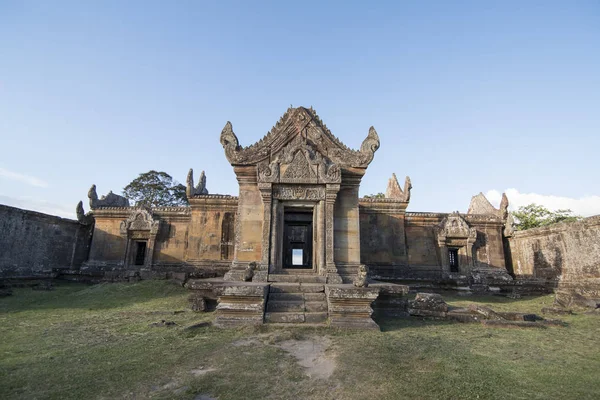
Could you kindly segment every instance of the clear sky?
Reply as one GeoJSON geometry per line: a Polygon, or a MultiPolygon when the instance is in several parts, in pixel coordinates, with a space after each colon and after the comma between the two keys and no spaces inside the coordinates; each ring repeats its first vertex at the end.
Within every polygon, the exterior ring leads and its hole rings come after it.
{"type": "Polygon", "coordinates": [[[471,196],[484,191],[495,203],[506,189],[514,206],[532,200],[554,208],[567,206],[584,215],[600,214],[600,1],[339,1],[251,1],[40,1],[0,0],[0,203],[71,217],[79,199],[87,206],[87,190],[95,182],[100,196],[111,190],[117,193],[141,172],[161,169],[183,183],[189,168],[205,170],[210,193],[237,194],[237,182],[218,139],[225,122],[231,121],[242,146],[260,140],[289,106],[313,106],[333,133],[351,148],[359,148],[371,125],[377,129],[382,143],[362,182],[361,195],[385,191],[390,174],[410,175],[414,187],[408,211],[466,212],[471,196]]]}

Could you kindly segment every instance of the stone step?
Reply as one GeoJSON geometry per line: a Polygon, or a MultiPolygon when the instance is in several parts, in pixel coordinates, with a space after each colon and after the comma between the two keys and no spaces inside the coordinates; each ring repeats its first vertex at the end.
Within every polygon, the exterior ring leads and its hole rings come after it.
{"type": "Polygon", "coordinates": [[[269,292],[272,293],[302,293],[300,283],[271,283],[270,286],[269,292]]]}
{"type": "Polygon", "coordinates": [[[305,323],[309,324],[313,324],[324,323],[327,321],[328,317],[328,313],[326,312],[306,312],[305,315],[305,323]]]}
{"type": "Polygon", "coordinates": [[[270,293],[324,293],[324,284],[308,283],[288,283],[279,282],[275,283],[270,283],[270,293]]]}
{"type": "Polygon", "coordinates": [[[304,296],[304,300],[308,302],[315,301],[326,301],[326,297],[325,293],[304,293],[303,298],[304,296]]]}
{"type": "Polygon", "coordinates": [[[306,302],[304,303],[305,311],[308,312],[326,312],[328,311],[328,307],[326,302],[322,301],[318,301],[314,302],[306,302]]]}
{"type": "Polygon", "coordinates": [[[265,315],[265,321],[268,323],[305,323],[305,316],[304,312],[267,312],[265,315]]]}
{"type": "MultiPolygon", "coordinates": [[[[306,295],[310,295],[310,293],[305,294],[300,292],[289,293],[285,292],[281,293],[277,292],[270,292],[268,298],[268,302],[275,301],[304,301],[306,295]]],[[[317,293],[315,294],[319,295],[322,293],[317,293]]]]}
{"type": "Polygon", "coordinates": [[[267,312],[305,312],[305,304],[303,300],[297,301],[273,301],[269,300],[267,303],[267,312]]]}
{"type": "Polygon", "coordinates": [[[326,277],[312,274],[269,274],[268,278],[269,282],[277,282],[300,283],[326,283],[326,277]]]}

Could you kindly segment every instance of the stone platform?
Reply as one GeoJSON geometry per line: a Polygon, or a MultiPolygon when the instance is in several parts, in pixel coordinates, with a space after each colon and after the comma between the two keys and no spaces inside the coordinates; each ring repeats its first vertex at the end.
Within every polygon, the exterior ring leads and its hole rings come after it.
{"type": "Polygon", "coordinates": [[[274,324],[278,326],[328,326],[342,328],[371,329],[380,329],[372,317],[375,308],[384,315],[406,315],[408,287],[395,284],[374,282],[368,287],[356,287],[351,284],[326,284],[313,277],[307,277],[284,282],[253,282],[227,281],[219,278],[205,279],[191,279],[186,282],[185,287],[206,298],[217,300],[215,325],[222,327],[229,327],[249,325],[274,324]]]}

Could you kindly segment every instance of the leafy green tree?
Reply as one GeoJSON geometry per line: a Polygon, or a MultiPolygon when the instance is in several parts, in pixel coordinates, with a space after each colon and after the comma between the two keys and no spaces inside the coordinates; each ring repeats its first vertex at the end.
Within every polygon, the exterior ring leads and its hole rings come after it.
{"type": "Polygon", "coordinates": [[[188,205],[186,193],[186,187],[176,181],[168,174],[164,172],[152,170],[141,174],[123,189],[123,196],[136,203],[134,204],[140,206],[140,205],[153,207],[162,206],[171,206],[188,205]]]}
{"type": "Polygon", "coordinates": [[[365,194],[364,198],[377,198],[377,199],[381,198],[385,198],[385,194],[380,192],[381,193],[366,195],[365,194]]]}
{"type": "Polygon", "coordinates": [[[571,215],[572,211],[569,209],[560,209],[555,211],[551,211],[544,207],[533,203],[528,205],[520,207],[517,211],[511,212],[515,220],[515,226],[517,230],[524,230],[544,226],[546,226],[560,222],[570,222],[580,220],[582,216],[571,215]]]}

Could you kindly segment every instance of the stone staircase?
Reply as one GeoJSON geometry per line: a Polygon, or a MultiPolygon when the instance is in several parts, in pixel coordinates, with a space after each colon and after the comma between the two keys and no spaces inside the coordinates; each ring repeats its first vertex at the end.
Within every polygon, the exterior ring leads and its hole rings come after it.
{"type": "Polygon", "coordinates": [[[328,319],[328,309],[324,283],[314,281],[313,276],[308,279],[285,279],[288,280],[296,280],[296,282],[275,282],[271,283],[266,306],[265,319],[265,323],[284,324],[300,324],[325,325],[328,319]],[[297,282],[297,280],[307,280],[310,282],[297,282]]]}

